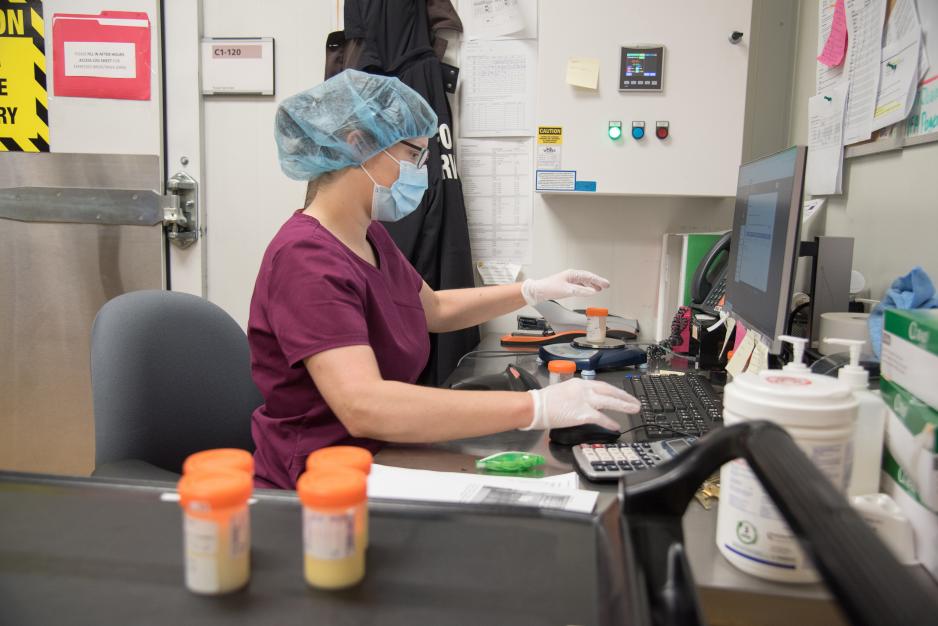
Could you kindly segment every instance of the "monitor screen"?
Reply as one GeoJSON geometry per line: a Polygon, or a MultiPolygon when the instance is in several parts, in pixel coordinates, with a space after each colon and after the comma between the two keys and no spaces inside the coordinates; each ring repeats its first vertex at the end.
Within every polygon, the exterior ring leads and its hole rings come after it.
{"type": "Polygon", "coordinates": [[[802,195],[806,150],[803,146],[789,149],[741,166],[739,175],[727,276],[726,301],[733,316],[765,337],[774,353],[778,350],[777,337],[786,333],[795,264],[798,256],[802,195]]]}
{"type": "Polygon", "coordinates": [[[640,47],[622,47],[621,50],[619,91],[660,91],[664,83],[664,46],[642,46],[640,47]]]}

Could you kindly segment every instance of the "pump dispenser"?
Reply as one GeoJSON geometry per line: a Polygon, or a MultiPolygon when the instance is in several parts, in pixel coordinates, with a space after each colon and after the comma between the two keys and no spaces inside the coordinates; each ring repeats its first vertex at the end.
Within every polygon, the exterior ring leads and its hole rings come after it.
{"type": "Polygon", "coordinates": [[[880,472],[886,419],[886,406],[881,397],[868,389],[869,373],[859,364],[861,349],[865,344],[865,340],[853,339],[828,338],[824,340],[829,344],[848,346],[850,353],[850,363],[840,368],[838,372],[838,378],[850,386],[859,405],[853,440],[853,464],[847,492],[849,497],[879,493],[880,472]]]}
{"type": "Polygon", "coordinates": [[[790,363],[786,364],[782,369],[786,371],[804,373],[809,373],[810,369],[804,364],[804,353],[807,340],[803,338],[785,335],[779,335],[778,340],[791,344],[793,352],[793,357],[790,363]]]}
{"type": "Polygon", "coordinates": [[[824,340],[830,344],[848,346],[850,355],[850,363],[841,367],[838,372],[838,377],[856,390],[867,390],[869,382],[869,372],[859,364],[861,350],[865,344],[865,340],[831,338],[824,340]]]}

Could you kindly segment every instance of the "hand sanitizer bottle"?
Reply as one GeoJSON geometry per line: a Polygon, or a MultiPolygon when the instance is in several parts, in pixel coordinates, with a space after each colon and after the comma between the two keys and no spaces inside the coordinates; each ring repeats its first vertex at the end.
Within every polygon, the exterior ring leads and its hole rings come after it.
{"type": "Polygon", "coordinates": [[[778,340],[791,344],[793,352],[793,357],[790,363],[786,364],[782,369],[785,371],[800,373],[809,373],[810,369],[804,364],[803,356],[807,340],[804,338],[785,335],[779,335],[778,340]]]}
{"type": "Polygon", "coordinates": [[[840,368],[837,378],[849,384],[859,405],[853,440],[853,459],[851,475],[847,492],[848,497],[879,493],[880,476],[886,417],[886,406],[881,397],[869,390],[869,374],[866,369],[859,365],[860,352],[865,343],[863,340],[830,338],[824,340],[831,344],[847,346],[850,352],[850,363],[840,368]]]}

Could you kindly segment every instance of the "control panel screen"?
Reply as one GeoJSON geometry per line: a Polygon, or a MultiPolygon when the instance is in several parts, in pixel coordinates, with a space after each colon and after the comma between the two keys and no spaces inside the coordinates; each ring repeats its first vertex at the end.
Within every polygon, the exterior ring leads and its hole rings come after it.
{"type": "Polygon", "coordinates": [[[660,91],[663,86],[664,59],[664,46],[651,46],[649,47],[621,47],[620,76],[619,91],[660,91]]]}

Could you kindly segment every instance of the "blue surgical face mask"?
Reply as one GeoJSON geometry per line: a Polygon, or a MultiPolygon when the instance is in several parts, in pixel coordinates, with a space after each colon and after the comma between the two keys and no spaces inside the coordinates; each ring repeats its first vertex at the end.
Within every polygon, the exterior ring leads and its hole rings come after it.
{"type": "Polygon", "coordinates": [[[413,212],[419,204],[428,186],[428,174],[426,166],[420,168],[408,161],[399,161],[385,151],[387,156],[399,164],[400,169],[398,178],[390,188],[378,184],[362,165],[362,168],[374,184],[374,188],[372,204],[372,219],[380,221],[393,222],[399,221],[413,212]]]}

